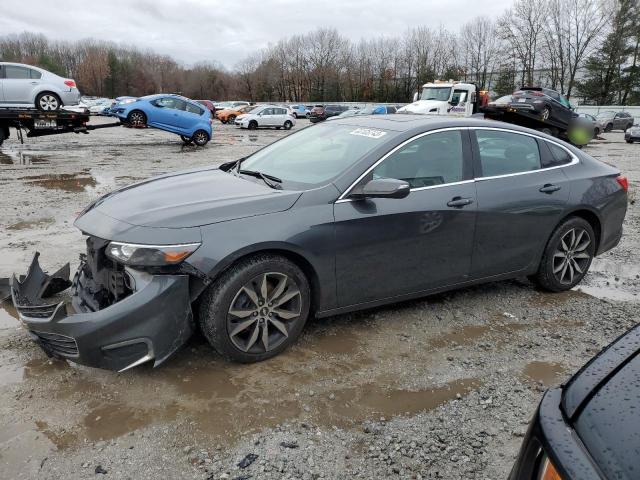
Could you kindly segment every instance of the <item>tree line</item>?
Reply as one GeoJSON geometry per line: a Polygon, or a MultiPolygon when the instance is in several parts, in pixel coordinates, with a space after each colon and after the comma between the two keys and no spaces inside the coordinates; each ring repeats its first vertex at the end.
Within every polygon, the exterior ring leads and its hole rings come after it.
{"type": "Polygon", "coordinates": [[[75,78],[83,94],[104,96],[139,95],[161,92],[180,92],[192,98],[317,102],[332,101],[389,102],[407,102],[422,83],[439,79],[472,81],[495,95],[505,95],[522,85],[538,85],[552,88],[583,103],[598,104],[640,104],[640,13],[639,0],[515,0],[511,7],[495,19],[479,15],[454,32],[443,27],[414,26],[396,35],[352,41],[334,28],[321,28],[306,34],[286,37],[242,60],[231,71],[214,62],[204,62],[188,67],[168,56],[92,39],[75,42],[52,41],[41,35],[30,33],[0,37],[0,60],[35,64],[64,76],[75,78]]]}

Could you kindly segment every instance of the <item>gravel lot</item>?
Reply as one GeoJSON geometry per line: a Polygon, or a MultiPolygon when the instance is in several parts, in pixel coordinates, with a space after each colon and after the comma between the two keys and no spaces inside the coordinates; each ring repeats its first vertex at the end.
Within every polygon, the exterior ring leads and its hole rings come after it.
{"type": "MultiPolygon", "coordinates": [[[[0,305],[0,478],[165,478],[226,479],[407,478],[490,479],[506,478],[529,421],[546,386],[561,382],[611,340],[639,321],[640,264],[638,260],[640,212],[636,201],[640,180],[640,145],[626,145],[621,132],[612,132],[585,148],[589,153],[620,168],[629,177],[631,198],[621,245],[594,261],[591,272],[578,290],[555,295],[536,291],[526,279],[479,286],[377,309],[310,322],[299,343],[284,354],[261,364],[237,365],[223,362],[199,336],[160,369],[144,367],[120,374],[49,360],[20,327],[10,304],[0,305]]],[[[286,134],[275,130],[248,132],[220,124],[206,148],[183,147],[176,136],[153,130],[104,129],[83,137],[70,134],[29,140],[22,146],[13,137],[0,150],[0,277],[25,272],[35,250],[40,251],[43,267],[51,272],[69,260],[74,263],[84,248],[83,238],[71,224],[78,211],[97,196],[142,178],[196,165],[219,163],[244,156],[286,134]]]]}

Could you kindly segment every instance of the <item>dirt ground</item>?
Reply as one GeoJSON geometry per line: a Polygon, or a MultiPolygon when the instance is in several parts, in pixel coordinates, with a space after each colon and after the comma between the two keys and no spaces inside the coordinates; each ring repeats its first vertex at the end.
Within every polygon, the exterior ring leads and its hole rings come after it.
{"type": "MultiPolygon", "coordinates": [[[[230,364],[220,359],[199,336],[158,370],[145,366],[120,374],[49,360],[19,325],[10,304],[0,304],[0,478],[76,479],[96,477],[131,479],[162,478],[228,479],[297,478],[429,478],[474,479],[506,478],[529,421],[546,386],[560,383],[605,345],[639,321],[640,265],[640,212],[636,201],[640,178],[640,145],[626,145],[621,132],[612,132],[588,146],[585,151],[620,168],[629,177],[631,201],[620,246],[593,261],[591,272],[577,290],[556,295],[537,291],[525,280],[493,283],[359,313],[312,321],[296,346],[272,360],[254,365],[230,364]]],[[[220,163],[246,155],[288,133],[274,130],[250,132],[218,124],[212,142],[205,148],[183,147],[178,137],[155,130],[107,129],[80,136],[70,134],[29,140],[21,146],[14,137],[0,147],[0,277],[25,272],[35,250],[40,251],[42,266],[51,272],[69,260],[75,268],[84,240],[72,224],[77,213],[96,196],[143,178],[191,166],[220,163]]]]}

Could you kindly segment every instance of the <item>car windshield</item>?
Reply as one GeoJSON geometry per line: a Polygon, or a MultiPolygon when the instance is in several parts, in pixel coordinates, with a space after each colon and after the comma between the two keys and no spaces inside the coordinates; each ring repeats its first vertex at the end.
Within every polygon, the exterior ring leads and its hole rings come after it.
{"type": "Polygon", "coordinates": [[[420,96],[420,100],[429,100],[448,101],[450,97],[451,91],[451,87],[424,87],[420,96]]]}
{"type": "Polygon", "coordinates": [[[598,118],[610,118],[614,116],[615,116],[615,112],[611,111],[603,111],[605,112],[601,112],[595,117],[598,118]]]}
{"type": "Polygon", "coordinates": [[[282,179],[285,188],[296,189],[307,189],[319,186],[327,183],[345,171],[390,137],[391,132],[378,129],[364,128],[352,125],[331,124],[331,123],[306,128],[266,147],[243,161],[241,168],[245,170],[253,170],[282,179]]]}

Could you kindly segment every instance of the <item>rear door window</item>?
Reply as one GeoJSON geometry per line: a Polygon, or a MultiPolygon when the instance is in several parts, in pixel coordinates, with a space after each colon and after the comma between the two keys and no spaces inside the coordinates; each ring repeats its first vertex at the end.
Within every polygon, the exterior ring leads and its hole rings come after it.
{"type": "Polygon", "coordinates": [[[542,162],[544,168],[569,164],[574,158],[563,148],[557,145],[550,142],[543,142],[548,148],[551,154],[550,156],[546,156],[542,162]]]}
{"type": "Polygon", "coordinates": [[[534,171],[541,168],[541,162],[540,153],[536,139],[532,137],[518,133],[493,130],[475,130],[480,162],[482,170],[482,177],[487,177],[534,171]]]}

